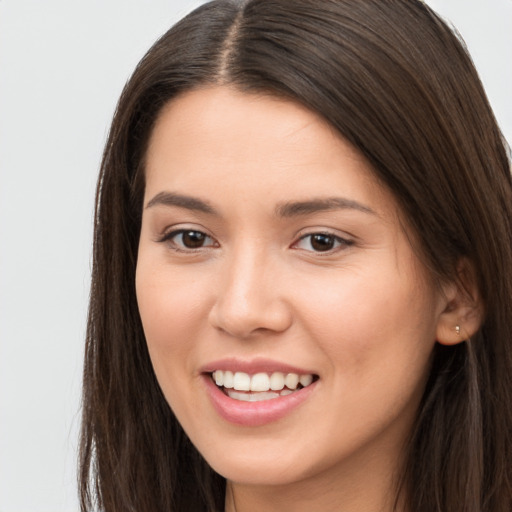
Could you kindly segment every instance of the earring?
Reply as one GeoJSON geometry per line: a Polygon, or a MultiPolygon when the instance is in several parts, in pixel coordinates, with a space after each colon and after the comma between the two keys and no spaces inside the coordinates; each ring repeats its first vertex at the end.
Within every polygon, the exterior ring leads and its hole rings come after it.
{"type": "Polygon", "coordinates": [[[456,325],[455,327],[455,331],[457,335],[460,335],[461,330],[459,325],[456,325]]]}

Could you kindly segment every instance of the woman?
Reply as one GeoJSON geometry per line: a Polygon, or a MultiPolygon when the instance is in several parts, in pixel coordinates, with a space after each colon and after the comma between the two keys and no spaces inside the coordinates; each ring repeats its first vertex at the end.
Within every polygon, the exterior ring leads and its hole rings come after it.
{"type": "Polygon", "coordinates": [[[512,506],[511,432],[512,184],[505,145],[474,68],[460,41],[424,3],[418,1],[346,0],[252,0],[248,2],[215,1],[198,8],[164,35],[143,58],[121,96],[106,147],[98,186],[93,276],[84,379],[84,405],[80,469],[82,510],[89,510],[96,499],[103,511],[259,510],[510,511],[512,506]]]}

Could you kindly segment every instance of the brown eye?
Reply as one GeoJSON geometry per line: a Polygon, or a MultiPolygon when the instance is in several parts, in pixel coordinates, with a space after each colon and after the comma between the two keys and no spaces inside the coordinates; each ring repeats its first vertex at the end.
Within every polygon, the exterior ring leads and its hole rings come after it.
{"type": "Polygon", "coordinates": [[[191,250],[198,249],[215,245],[213,239],[201,231],[183,229],[174,231],[165,236],[161,241],[164,242],[169,242],[178,250],[191,250]]]}
{"type": "Polygon", "coordinates": [[[329,233],[314,233],[303,236],[295,245],[294,247],[312,252],[327,252],[345,248],[353,244],[353,242],[339,237],[329,233]]]}
{"type": "Polygon", "coordinates": [[[312,248],[316,251],[321,251],[319,252],[331,250],[333,248],[336,241],[335,237],[331,235],[321,234],[316,234],[311,236],[310,244],[312,248]]]}
{"type": "Polygon", "coordinates": [[[204,244],[207,237],[204,233],[197,231],[184,231],[181,236],[182,240],[182,243],[185,247],[193,249],[202,247],[204,244]]]}

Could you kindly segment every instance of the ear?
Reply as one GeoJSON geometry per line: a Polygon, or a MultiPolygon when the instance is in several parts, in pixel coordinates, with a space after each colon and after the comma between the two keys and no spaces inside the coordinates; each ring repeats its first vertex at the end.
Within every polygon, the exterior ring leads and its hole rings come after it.
{"type": "Polygon", "coordinates": [[[484,306],[478,288],[476,273],[472,264],[466,258],[462,258],[457,265],[457,276],[453,281],[443,285],[443,289],[445,300],[445,308],[439,316],[436,333],[437,341],[444,345],[454,345],[470,339],[478,330],[483,323],[484,315],[484,306]]]}

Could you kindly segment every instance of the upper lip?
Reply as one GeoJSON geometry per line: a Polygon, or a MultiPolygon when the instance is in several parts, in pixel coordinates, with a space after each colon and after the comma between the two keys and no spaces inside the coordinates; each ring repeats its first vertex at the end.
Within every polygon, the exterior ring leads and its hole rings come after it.
{"type": "Polygon", "coordinates": [[[210,373],[216,370],[238,372],[243,372],[248,374],[280,372],[285,373],[294,373],[300,375],[308,375],[306,374],[316,375],[316,372],[307,369],[294,366],[284,362],[269,359],[259,358],[249,360],[245,360],[233,357],[234,358],[226,358],[208,363],[201,368],[201,373],[210,373]]]}

